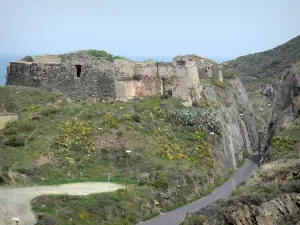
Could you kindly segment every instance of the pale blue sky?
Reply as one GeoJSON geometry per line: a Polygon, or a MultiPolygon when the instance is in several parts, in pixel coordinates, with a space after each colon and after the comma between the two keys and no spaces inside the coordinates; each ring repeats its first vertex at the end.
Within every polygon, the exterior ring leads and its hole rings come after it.
{"type": "Polygon", "coordinates": [[[222,57],[231,58],[272,48],[287,41],[300,34],[300,0],[185,0],[122,0],[37,0],[0,0],[0,54],[22,55],[31,54],[51,54],[62,53],[75,50],[92,48],[106,50],[112,53],[128,56],[174,56],[180,54],[194,53],[208,57],[222,57]]]}

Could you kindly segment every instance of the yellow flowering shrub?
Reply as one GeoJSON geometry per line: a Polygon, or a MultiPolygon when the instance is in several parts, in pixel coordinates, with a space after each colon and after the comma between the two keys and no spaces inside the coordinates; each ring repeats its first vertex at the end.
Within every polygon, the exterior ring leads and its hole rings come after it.
{"type": "Polygon", "coordinates": [[[181,141],[168,134],[167,130],[159,128],[158,128],[153,132],[158,141],[159,147],[160,148],[156,149],[155,153],[161,156],[171,160],[178,158],[182,159],[186,157],[185,156],[183,152],[185,152],[185,147],[181,142],[181,141]]]}
{"type": "Polygon", "coordinates": [[[115,115],[111,113],[107,113],[104,119],[104,125],[107,126],[111,128],[116,128],[119,122],[117,116],[115,116],[115,115]]]}
{"type": "Polygon", "coordinates": [[[76,161],[81,162],[89,159],[90,155],[94,150],[95,146],[91,139],[91,133],[93,127],[91,123],[87,122],[80,122],[74,119],[62,124],[59,128],[59,134],[54,140],[54,147],[56,147],[57,153],[61,155],[64,159],[70,163],[75,163],[76,161]]]}

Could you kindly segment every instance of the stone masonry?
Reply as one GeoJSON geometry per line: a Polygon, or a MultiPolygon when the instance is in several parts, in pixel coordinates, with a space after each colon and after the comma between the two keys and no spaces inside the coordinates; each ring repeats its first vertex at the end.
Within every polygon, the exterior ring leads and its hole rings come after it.
{"type": "Polygon", "coordinates": [[[27,62],[21,61],[11,62],[7,68],[7,78],[6,85],[33,87],[39,88],[46,91],[50,91],[61,94],[72,99],[94,99],[100,101],[111,99],[127,100],[136,96],[158,96],[166,94],[174,98],[178,98],[189,104],[195,100],[199,100],[201,95],[202,89],[201,79],[217,79],[222,81],[222,72],[220,66],[211,60],[195,55],[176,56],[172,62],[155,62],[152,60],[148,60],[141,62],[136,62],[126,59],[118,59],[113,62],[109,62],[92,56],[84,52],[76,52],[74,53],[59,55],[49,55],[35,56],[34,62],[27,62]]]}

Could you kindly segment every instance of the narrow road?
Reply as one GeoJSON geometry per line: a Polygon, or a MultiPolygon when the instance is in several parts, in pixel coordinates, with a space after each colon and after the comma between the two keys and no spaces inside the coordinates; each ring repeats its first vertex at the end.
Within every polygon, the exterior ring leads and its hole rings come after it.
{"type": "Polygon", "coordinates": [[[15,225],[16,223],[11,220],[12,217],[16,217],[20,219],[19,225],[32,225],[36,223],[36,219],[34,214],[31,209],[30,201],[36,197],[41,195],[48,194],[56,194],[79,195],[89,195],[87,194],[106,192],[115,191],[123,186],[111,183],[89,182],[85,182],[83,183],[67,184],[63,185],[53,186],[43,186],[20,188],[8,188],[0,187],[0,225],[15,225]]]}
{"type": "MultiPolygon", "coordinates": [[[[31,209],[30,202],[35,197],[46,194],[56,194],[79,195],[87,195],[93,193],[97,193],[113,191],[123,187],[112,183],[87,182],[83,183],[70,184],[55,186],[44,186],[20,188],[8,188],[0,187],[0,225],[16,225],[11,219],[13,217],[18,217],[20,221],[19,225],[32,225],[36,223],[36,219],[34,214],[31,209]]],[[[140,223],[138,225],[179,225],[185,217],[187,212],[194,212],[206,206],[217,199],[228,197],[234,188],[252,174],[256,172],[257,168],[258,156],[255,154],[248,158],[243,166],[235,171],[228,181],[213,191],[213,193],[201,199],[173,211],[168,212],[163,215],[154,218],[140,223]]]]}
{"type": "Polygon", "coordinates": [[[232,175],[229,180],[222,185],[218,187],[209,195],[201,199],[195,201],[189,204],[172,211],[167,212],[164,214],[151,219],[147,221],[140,222],[138,225],[179,225],[183,221],[186,216],[186,212],[194,212],[208,205],[214,201],[219,199],[228,197],[234,189],[236,185],[240,184],[242,182],[257,171],[258,167],[258,154],[254,154],[246,160],[244,165],[236,170],[232,175]]]}

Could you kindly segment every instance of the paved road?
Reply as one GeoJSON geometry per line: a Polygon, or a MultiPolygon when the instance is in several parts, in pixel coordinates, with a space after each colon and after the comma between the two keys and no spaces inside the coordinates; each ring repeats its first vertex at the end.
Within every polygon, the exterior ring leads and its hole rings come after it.
{"type": "Polygon", "coordinates": [[[218,187],[209,195],[201,199],[184,206],[172,211],[166,213],[160,216],[154,218],[147,221],[141,222],[137,225],[179,225],[183,221],[185,217],[187,212],[194,212],[208,205],[212,202],[216,200],[221,198],[225,198],[229,196],[235,187],[237,185],[244,181],[248,177],[256,172],[258,167],[258,154],[253,154],[248,160],[247,158],[244,165],[235,171],[228,181],[222,185],[218,187]]]}
{"type": "Polygon", "coordinates": [[[35,215],[31,210],[30,201],[34,198],[41,195],[48,194],[57,194],[80,195],[87,195],[93,193],[99,193],[103,192],[114,191],[122,187],[122,186],[111,183],[89,182],[83,182],[85,183],[68,184],[64,185],[52,186],[26,187],[27,188],[8,188],[0,187],[0,225],[16,225],[11,219],[13,217],[18,217],[20,220],[19,225],[32,225],[36,223],[35,215]]]}

